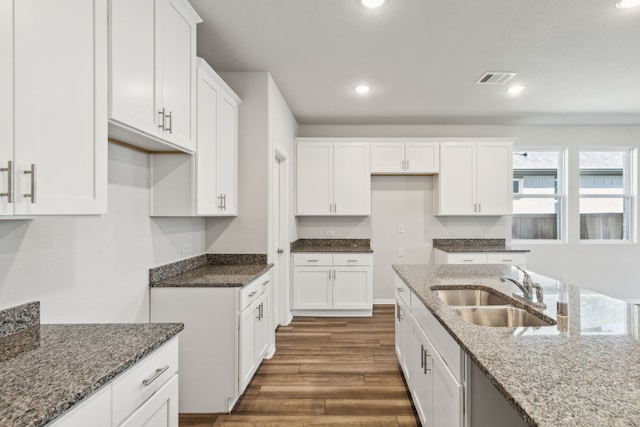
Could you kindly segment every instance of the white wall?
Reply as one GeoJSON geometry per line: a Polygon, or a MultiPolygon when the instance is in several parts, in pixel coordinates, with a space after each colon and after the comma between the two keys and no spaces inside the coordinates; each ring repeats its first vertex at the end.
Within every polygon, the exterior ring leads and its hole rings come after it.
{"type": "MultiPolygon", "coordinates": [[[[543,146],[568,147],[570,168],[575,172],[569,178],[569,219],[569,241],[563,244],[541,244],[529,245],[528,268],[554,278],[567,273],[571,283],[620,298],[640,299],[640,263],[635,262],[640,256],[640,248],[637,243],[615,244],[587,244],[579,242],[577,190],[579,182],[577,172],[579,147],[618,146],[637,147],[640,143],[640,127],[606,126],[337,126],[300,125],[298,136],[307,137],[516,137],[516,146],[543,146]]],[[[374,272],[374,299],[392,298],[392,289],[389,277],[389,265],[394,263],[421,262],[426,258],[432,262],[431,250],[432,238],[447,238],[447,231],[454,231],[456,238],[474,238],[476,230],[482,232],[483,237],[510,238],[510,218],[433,217],[432,209],[433,179],[428,177],[374,177],[372,181],[372,217],[356,219],[322,218],[298,218],[299,238],[323,238],[325,229],[335,230],[337,236],[371,238],[376,266],[374,272]],[[395,210],[394,204],[414,211],[418,209],[422,199],[422,211],[404,218],[402,209],[395,210]],[[405,258],[397,258],[397,247],[405,247],[405,258]],[[397,233],[397,227],[403,221],[407,231],[402,235],[397,233]],[[424,216],[423,230],[414,216],[424,216]],[[424,180],[425,191],[419,190],[418,180],[424,180]],[[401,194],[394,194],[390,189],[399,188],[401,194]],[[424,236],[422,243],[417,235],[424,236]]]]}
{"type": "Polygon", "coordinates": [[[41,301],[41,319],[43,323],[120,322],[147,322],[149,318],[148,307],[148,269],[160,265],[204,252],[205,225],[203,219],[153,219],[148,217],[149,189],[149,155],[110,144],[109,149],[109,214],[104,216],[48,217],[26,220],[12,220],[0,221],[0,309],[35,300],[41,301]],[[190,243],[192,254],[181,255],[182,243],[190,243]]]}

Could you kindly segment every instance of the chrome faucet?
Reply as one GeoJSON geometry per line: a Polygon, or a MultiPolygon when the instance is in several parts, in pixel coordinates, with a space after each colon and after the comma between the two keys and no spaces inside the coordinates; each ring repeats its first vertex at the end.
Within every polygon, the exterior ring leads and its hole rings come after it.
{"type": "MultiPolygon", "coordinates": [[[[514,266],[523,273],[523,279],[522,284],[515,279],[509,276],[504,276],[500,278],[501,282],[510,281],[520,289],[523,293],[523,299],[537,307],[544,309],[546,305],[543,301],[543,292],[541,286],[533,281],[528,273],[520,267],[514,266]],[[533,301],[533,292],[534,288],[536,293],[536,302],[533,301]]],[[[518,294],[513,294],[516,298],[521,298],[518,294]]]]}

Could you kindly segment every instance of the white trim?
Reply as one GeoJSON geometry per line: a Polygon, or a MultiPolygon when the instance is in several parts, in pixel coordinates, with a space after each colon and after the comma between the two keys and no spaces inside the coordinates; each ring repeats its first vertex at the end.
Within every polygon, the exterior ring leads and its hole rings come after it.
{"type": "Polygon", "coordinates": [[[627,303],[636,305],[640,305],[640,299],[623,299],[623,301],[627,302],[627,303]]]}
{"type": "Polygon", "coordinates": [[[299,316],[306,317],[304,316],[321,317],[372,317],[372,309],[352,310],[326,309],[309,310],[305,309],[293,309],[292,312],[294,316],[299,316]]]}
{"type": "Polygon", "coordinates": [[[395,304],[396,300],[394,299],[374,299],[373,301],[373,305],[391,305],[395,304]]]}

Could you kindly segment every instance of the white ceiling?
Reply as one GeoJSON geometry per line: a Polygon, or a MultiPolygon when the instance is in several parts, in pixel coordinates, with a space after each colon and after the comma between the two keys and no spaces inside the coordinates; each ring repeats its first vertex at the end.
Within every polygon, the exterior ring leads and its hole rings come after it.
{"type": "Polygon", "coordinates": [[[614,7],[614,0],[390,0],[380,9],[365,9],[355,0],[189,0],[205,21],[198,28],[198,53],[218,71],[269,71],[280,88],[299,124],[611,124],[640,125],[640,8],[623,10],[614,7]],[[486,71],[514,71],[518,73],[513,82],[520,82],[528,88],[517,98],[507,95],[505,86],[481,86],[474,83],[486,71]],[[356,96],[352,87],[361,82],[368,82],[373,90],[366,96],[356,96]]]}

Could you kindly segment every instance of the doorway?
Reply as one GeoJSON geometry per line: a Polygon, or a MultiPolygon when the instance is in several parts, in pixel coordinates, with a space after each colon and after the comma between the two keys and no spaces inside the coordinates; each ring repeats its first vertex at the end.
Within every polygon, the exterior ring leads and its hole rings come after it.
{"type": "Polygon", "coordinates": [[[276,148],[276,153],[274,161],[273,188],[273,225],[272,223],[274,251],[273,261],[274,265],[273,271],[274,289],[274,328],[280,325],[287,325],[290,321],[290,299],[289,276],[289,245],[287,237],[288,223],[288,194],[287,161],[286,154],[276,148]]]}

